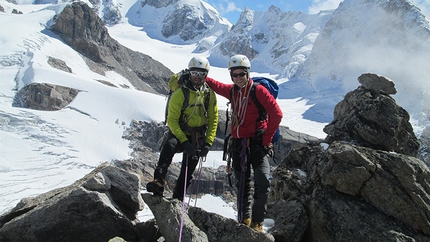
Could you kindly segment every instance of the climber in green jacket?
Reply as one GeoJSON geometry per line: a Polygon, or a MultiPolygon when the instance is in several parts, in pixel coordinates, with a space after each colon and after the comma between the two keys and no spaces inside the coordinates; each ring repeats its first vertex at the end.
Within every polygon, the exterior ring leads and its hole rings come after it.
{"type": "Polygon", "coordinates": [[[161,151],[157,166],[154,172],[154,180],[148,183],[146,187],[147,191],[151,192],[155,195],[163,195],[166,175],[173,158],[176,153],[184,152],[182,161],[181,170],[173,193],[173,197],[183,201],[185,184],[188,188],[192,179],[192,175],[198,163],[200,157],[205,157],[214,141],[218,122],[218,110],[216,96],[214,92],[207,86],[206,80],[210,67],[209,61],[203,57],[193,57],[188,64],[188,70],[182,73],[185,78],[183,85],[173,81],[179,79],[178,73],[171,77],[169,84],[171,89],[178,89],[172,93],[168,101],[167,124],[169,131],[161,151]],[[187,173],[187,177],[185,179],[185,173],[187,173]]]}

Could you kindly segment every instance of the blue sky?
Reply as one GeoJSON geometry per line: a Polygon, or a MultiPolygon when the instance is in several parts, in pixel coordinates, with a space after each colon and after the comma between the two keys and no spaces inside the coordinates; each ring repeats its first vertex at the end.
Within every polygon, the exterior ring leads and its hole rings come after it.
{"type": "MultiPolygon", "coordinates": [[[[283,12],[294,11],[301,11],[305,13],[313,14],[317,13],[321,10],[336,9],[342,0],[262,0],[204,0],[216,8],[221,15],[229,20],[232,24],[236,24],[239,17],[245,6],[252,10],[261,11],[266,11],[272,5],[279,7],[283,12]]],[[[412,2],[416,4],[429,19],[430,17],[430,0],[412,0],[412,2]]]]}
{"type": "Polygon", "coordinates": [[[252,10],[262,11],[266,11],[272,5],[279,7],[283,12],[292,11],[301,11],[307,13],[318,13],[320,10],[333,9],[337,8],[339,4],[343,0],[264,0],[266,1],[258,0],[233,0],[235,1],[227,0],[205,0],[210,4],[216,8],[220,14],[234,24],[235,24],[239,17],[245,6],[252,10]]]}

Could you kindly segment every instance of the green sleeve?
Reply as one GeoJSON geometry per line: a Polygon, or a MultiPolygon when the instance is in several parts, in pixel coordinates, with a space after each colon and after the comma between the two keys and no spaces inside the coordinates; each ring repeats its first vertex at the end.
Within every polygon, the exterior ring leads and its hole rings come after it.
{"type": "Polygon", "coordinates": [[[218,108],[216,96],[212,89],[210,91],[210,99],[208,108],[207,112],[208,116],[208,128],[207,130],[205,142],[206,142],[211,145],[213,144],[216,135],[216,131],[218,126],[218,108]]]}
{"type": "Polygon", "coordinates": [[[179,125],[182,108],[182,107],[184,100],[184,96],[181,88],[178,89],[178,90],[173,93],[170,99],[168,109],[167,125],[175,137],[182,143],[189,139],[185,136],[185,134],[180,127],[180,123],[179,125]]]}

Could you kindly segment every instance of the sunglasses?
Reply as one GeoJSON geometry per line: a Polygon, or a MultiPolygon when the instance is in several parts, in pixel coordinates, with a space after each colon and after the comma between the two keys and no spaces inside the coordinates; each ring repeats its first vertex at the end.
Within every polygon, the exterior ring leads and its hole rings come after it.
{"type": "Polygon", "coordinates": [[[194,71],[190,71],[190,74],[193,76],[206,77],[207,73],[207,72],[194,71]]]}
{"type": "Polygon", "coordinates": [[[238,76],[243,77],[248,73],[246,72],[241,72],[243,73],[235,74],[237,73],[232,73],[231,76],[237,78],[235,77],[240,77],[238,76]]]}

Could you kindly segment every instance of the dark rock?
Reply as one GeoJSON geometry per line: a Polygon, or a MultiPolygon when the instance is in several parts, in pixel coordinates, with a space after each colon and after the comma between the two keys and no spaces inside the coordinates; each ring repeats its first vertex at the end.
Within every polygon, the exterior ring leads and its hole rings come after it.
{"type": "Polygon", "coordinates": [[[428,127],[424,129],[421,135],[419,140],[420,144],[419,156],[417,157],[421,160],[429,167],[430,167],[430,128],[428,127]]]}
{"type": "Polygon", "coordinates": [[[407,111],[401,107],[397,105],[394,99],[384,92],[365,88],[360,85],[356,90],[349,92],[341,102],[336,105],[334,112],[334,120],[324,128],[324,132],[328,134],[325,141],[329,143],[336,141],[348,141],[363,146],[375,149],[395,152],[412,156],[417,157],[419,146],[418,140],[414,134],[412,126],[409,121],[410,117],[407,111]]]}
{"type": "Polygon", "coordinates": [[[105,163],[98,167],[92,172],[68,187],[59,188],[32,198],[22,199],[18,205],[8,212],[0,216],[0,241],[106,241],[117,236],[129,241],[137,241],[137,234],[135,230],[136,213],[143,208],[143,202],[140,195],[140,182],[137,176],[105,163]]]}
{"type": "Polygon", "coordinates": [[[226,218],[217,214],[207,212],[200,208],[187,206],[182,210],[182,202],[176,199],[168,200],[158,196],[153,196],[149,194],[143,194],[142,197],[153,213],[161,233],[167,241],[179,241],[180,236],[183,241],[207,241],[211,242],[228,241],[275,241],[271,235],[258,232],[244,225],[239,224],[235,220],[226,218]]]}
{"type": "MultiPolygon", "coordinates": [[[[324,145],[308,145],[301,148],[292,150],[285,160],[274,172],[269,200],[273,202],[282,200],[299,201],[305,209],[309,219],[309,227],[303,231],[303,239],[307,241],[402,241],[407,240],[426,241],[430,240],[430,175],[430,171],[423,162],[414,157],[386,152],[339,142],[333,142],[328,148],[324,145]]],[[[296,226],[295,222],[284,226],[296,226]]],[[[275,224],[280,223],[279,219],[275,218],[275,224]]]]}
{"type": "Polygon", "coordinates": [[[167,83],[173,73],[169,69],[159,62],[144,54],[129,49],[121,45],[109,35],[108,31],[103,22],[89,6],[82,2],[75,2],[65,7],[63,11],[55,17],[54,22],[50,29],[57,34],[69,45],[84,56],[88,66],[93,71],[103,75],[107,71],[114,71],[120,74],[129,80],[136,89],[153,93],[167,94],[169,92],[167,83]]]}
{"type": "Polygon", "coordinates": [[[145,202],[151,210],[156,220],[161,233],[166,241],[182,241],[178,239],[181,237],[183,241],[208,241],[208,236],[192,223],[186,212],[182,213],[182,202],[176,199],[168,200],[162,197],[158,196],[153,196],[149,194],[143,194],[142,197],[145,202]],[[180,228],[182,223],[182,229],[180,228]]]}
{"type": "Polygon", "coordinates": [[[13,106],[47,111],[54,111],[59,110],[63,108],[69,104],[75,98],[80,91],[72,88],[55,85],[48,84],[44,83],[32,83],[25,86],[18,91],[14,99],[13,106]]]}
{"type": "Polygon", "coordinates": [[[365,88],[380,91],[378,90],[383,91],[388,94],[396,94],[397,92],[394,82],[385,77],[370,73],[366,73],[361,75],[358,79],[359,83],[363,85],[365,88]]]}
{"type": "Polygon", "coordinates": [[[276,221],[273,228],[268,231],[275,239],[275,241],[291,242],[296,241],[301,241],[304,233],[309,225],[309,219],[305,209],[301,203],[295,200],[287,201],[283,200],[279,200],[268,204],[268,212],[267,216],[274,219],[276,221]]]}
{"type": "Polygon", "coordinates": [[[328,135],[324,143],[314,142],[291,150],[281,165],[274,170],[269,199],[268,216],[275,220],[275,226],[271,231],[276,238],[282,241],[430,241],[430,170],[422,161],[416,158],[419,146],[409,120],[409,114],[387,94],[394,92],[392,82],[374,74],[364,74],[359,79],[363,85],[348,93],[336,107],[334,113],[334,120],[323,129],[328,135]],[[307,220],[308,224],[303,223],[307,220]]]}
{"type": "Polygon", "coordinates": [[[50,57],[48,59],[48,64],[53,67],[60,70],[70,73],[72,73],[72,69],[68,66],[67,65],[64,61],[56,58],[50,57]]]}

